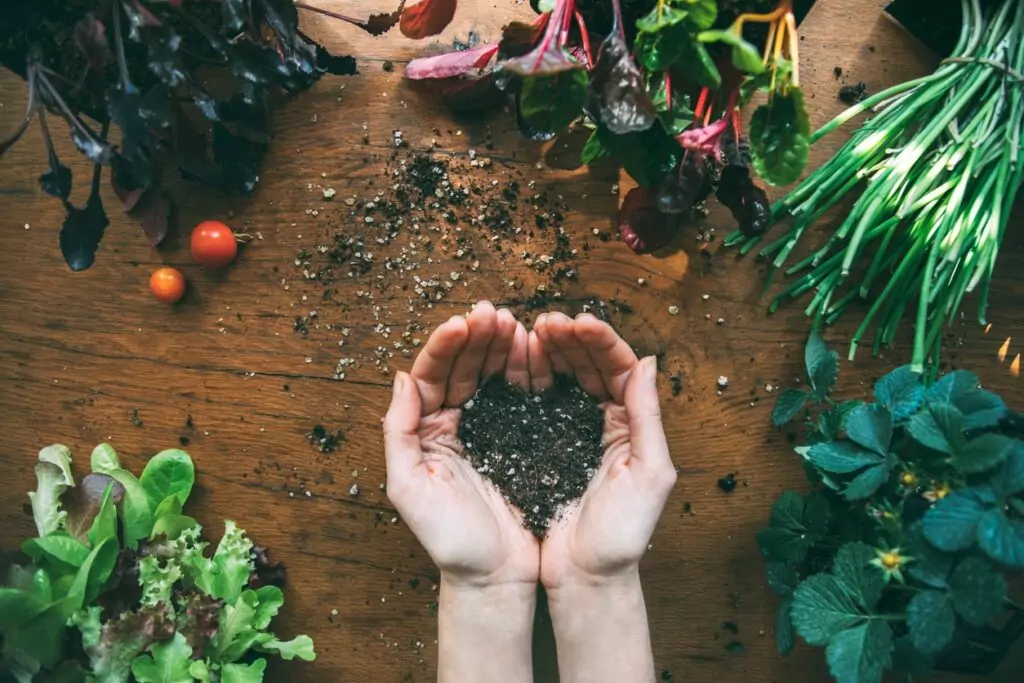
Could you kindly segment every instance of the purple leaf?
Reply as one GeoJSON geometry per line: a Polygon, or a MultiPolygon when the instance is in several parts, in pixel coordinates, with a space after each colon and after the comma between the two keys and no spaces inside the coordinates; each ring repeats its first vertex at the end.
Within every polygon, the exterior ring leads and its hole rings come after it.
{"type": "Polygon", "coordinates": [[[405,76],[411,80],[447,78],[471,73],[486,66],[498,49],[498,43],[490,43],[466,50],[412,60],[405,69],[405,76]]]}
{"type": "Polygon", "coordinates": [[[112,59],[106,35],[104,24],[95,17],[93,13],[88,13],[76,24],[74,32],[75,42],[85,55],[89,67],[99,74],[103,74],[103,69],[112,59]]]}
{"type": "Polygon", "coordinates": [[[479,111],[499,104],[505,99],[505,93],[496,86],[494,72],[488,72],[476,77],[464,77],[438,80],[436,82],[443,100],[453,111],[464,112],[479,111]]]}
{"type": "Polygon", "coordinates": [[[51,162],[56,162],[47,173],[40,176],[39,181],[40,185],[45,192],[50,195],[65,200],[69,198],[72,185],[72,173],[70,169],[62,164],[54,157],[51,162]]]}
{"type": "Polygon", "coordinates": [[[633,61],[628,48],[619,30],[615,27],[601,45],[596,62],[591,72],[591,81],[588,108],[597,121],[614,134],[620,135],[648,130],[658,118],[652,101],[647,92],[642,76],[633,61]]]}
{"type": "Polygon", "coordinates": [[[106,474],[89,474],[82,479],[77,487],[68,489],[62,498],[62,502],[68,513],[65,529],[68,534],[84,542],[88,540],[89,531],[100,509],[104,494],[108,486],[113,486],[112,494],[114,503],[119,503],[124,495],[124,487],[106,474]]]}
{"type": "Polygon", "coordinates": [[[638,253],[648,253],[664,247],[671,242],[679,227],[679,216],[660,213],[650,190],[638,187],[631,190],[624,199],[619,211],[619,233],[628,246],[638,253]]]}
{"type": "Polygon", "coordinates": [[[771,205],[764,189],[756,185],[750,175],[749,167],[730,164],[723,167],[716,195],[720,203],[729,208],[740,229],[744,234],[752,236],[763,234],[772,224],[771,205]]]}
{"type": "Polygon", "coordinates": [[[706,186],[707,178],[704,157],[696,152],[688,151],[683,154],[680,164],[675,170],[664,177],[657,191],[656,201],[658,209],[664,214],[681,214],[693,207],[700,197],[706,186]]]}
{"type": "Polygon", "coordinates": [[[68,266],[74,271],[80,271],[89,268],[94,262],[97,249],[109,222],[99,194],[99,180],[102,167],[95,164],[91,191],[85,206],[80,209],[65,200],[66,216],[59,235],[60,249],[68,266]]]}
{"type": "Polygon", "coordinates": [[[127,214],[137,221],[154,248],[166,237],[172,207],[170,199],[157,183],[146,186],[135,184],[132,177],[125,173],[125,166],[117,160],[112,168],[111,185],[127,214]]]}

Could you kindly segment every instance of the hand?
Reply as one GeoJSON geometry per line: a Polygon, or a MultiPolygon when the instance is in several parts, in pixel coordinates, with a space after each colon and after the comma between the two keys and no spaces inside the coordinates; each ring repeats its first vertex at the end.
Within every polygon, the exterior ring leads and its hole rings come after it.
{"type": "Polygon", "coordinates": [[[563,517],[553,523],[542,543],[540,581],[551,593],[568,583],[590,585],[634,576],[676,478],[662,426],[656,382],[657,370],[654,356],[639,361],[630,347],[605,323],[586,313],[573,320],[561,313],[541,314],[528,338],[529,372],[533,391],[542,391],[553,384],[555,374],[574,375],[583,389],[603,402],[605,451],[601,465],[578,504],[563,510],[563,517]]]}
{"type": "Polygon", "coordinates": [[[462,403],[472,397],[481,382],[502,373],[507,381],[528,390],[527,332],[507,310],[496,311],[489,302],[479,302],[468,317],[455,316],[436,329],[414,362],[411,374],[397,373],[392,402],[384,422],[388,496],[441,571],[444,582],[454,586],[486,587],[495,585],[524,584],[532,594],[539,576],[539,544],[493,486],[485,481],[464,456],[457,435],[462,403]]]}

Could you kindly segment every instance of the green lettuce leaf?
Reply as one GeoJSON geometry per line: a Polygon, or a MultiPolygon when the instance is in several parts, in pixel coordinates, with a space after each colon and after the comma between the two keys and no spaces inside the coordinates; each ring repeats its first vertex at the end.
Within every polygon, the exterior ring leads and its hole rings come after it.
{"type": "Polygon", "coordinates": [[[300,635],[288,641],[281,641],[271,634],[263,634],[256,642],[256,649],[261,651],[275,653],[287,660],[291,660],[297,657],[305,661],[314,661],[316,656],[312,639],[307,635],[300,635]]]}
{"type": "Polygon", "coordinates": [[[28,494],[39,537],[62,529],[67,513],[61,509],[60,497],[67,488],[76,486],[71,471],[71,452],[65,445],[55,444],[41,450],[38,456],[39,461],[35,468],[37,483],[37,490],[28,494]]]}
{"type": "Polygon", "coordinates": [[[131,666],[131,671],[138,683],[193,683],[193,679],[190,673],[190,659],[192,650],[181,633],[175,633],[174,637],[168,640],[154,644],[151,648],[150,654],[140,656],[134,660],[131,666]]]}
{"type": "Polygon", "coordinates": [[[262,683],[267,661],[261,658],[248,665],[231,663],[223,665],[221,673],[221,683],[262,683]]]}
{"type": "Polygon", "coordinates": [[[253,560],[251,556],[252,542],[232,520],[226,520],[225,525],[225,532],[212,558],[208,560],[199,556],[192,566],[194,571],[193,580],[198,587],[210,595],[224,600],[229,603],[234,603],[242,593],[254,568],[253,560]]]}
{"type": "Polygon", "coordinates": [[[147,464],[141,476],[140,481],[149,498],[151,507],[155,509],[168,495],[175,495],[184,505],[193,487],[195,475],[192,460],[186,452],[178,449],[169,449],[155,455],[147,464]]]}

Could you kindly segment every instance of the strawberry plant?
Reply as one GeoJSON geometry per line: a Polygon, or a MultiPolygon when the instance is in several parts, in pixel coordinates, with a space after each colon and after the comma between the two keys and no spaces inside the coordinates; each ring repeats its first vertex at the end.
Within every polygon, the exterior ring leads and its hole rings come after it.
{"type": "MultiPolygon", "coordinates": [[[[770,207],[764,189],[754,180],[753,171],[770,184],[789,184],[798,178],[806,162],[810,131],[799,81],[797,10],[792,0],[717,3],[713,0],[600,1],[590,0],[541,0],[533,5],[539,14],[532,23],[512,22],[505,27],[499,41],[411,61],[405,75],[412,80],[431,79],[454,108],[474,108],[511,98],[520,128],[529,139],[546,141],[581,118],[591,132],[580,159],[585,163],[612,156],[639,185],[624,197],[618,221],[623,238],[638,253],[665,247],[677,232],[683,216],[712,193],[731,211],[743,234],[760,235],[770,224],[770,207]],[[760,91],[768,98],[752,115],[749,135],[743,134],[739,109],[760,91]]],[[[454,14],[455,0],[425,0],[404,10],[434,17],[428,28],[422,20],[409,32],[404,15],[401,26],[407,36],[419,38],[441,31],[454,14]]]]}
{"type": "Polygon", "coordinates": [[[1024,610],[1008,597],[1006,575],[1024,568],[1024,423],[997,395],[980,387],[976,375],[959,369],[928,385],[909,365],[898,368],[877,381],[872,402],[832,400],[831,391],[838,372],[838,355],[815,336],[806,348],[807,389],[790,389],[780,396],[771,418],[778,427],[799,419],[805,429],[806,443],[796,447],[816,488],[809,496],[787,491],[773,505],[769,524],[756,538],[766,560],[768,585],[782,598],[777,623],[777,648],[783,656],[793,649],[795,634],[810,644],[824,647],[830,671],[839,683],[880,683],[886,670],[896,670],[907,680],[919,680],[935,669],[974,674],[991,674],[1024,629],[1024,610]]]}
{"type": "Polygon", "coordinates": [[[263,681],[267,655],[315,660],[312,640],[303,634],[285,642],[267,629],[283,604],[283,567],[269,563],[265,549],[256,546],[233,521],[226,521],[223,537],[211,554],[197,522],[183,512],[195,482],[194,464],[186,452],[175,449],[155,454],[138,477],[122,467],[114,448],[102,443],[91,453],[91,473],[75,482],[68,447],[56,444],[41,450],[35,469],[38,487],[28,495],[38,535],[22,543],[23,558],[5,561],[0,582],[0,680],[123,683],[263,681]]]}

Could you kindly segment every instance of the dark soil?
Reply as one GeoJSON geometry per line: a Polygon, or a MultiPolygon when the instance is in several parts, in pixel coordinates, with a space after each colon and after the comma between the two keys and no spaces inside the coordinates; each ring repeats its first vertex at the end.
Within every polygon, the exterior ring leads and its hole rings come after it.
{"type": "Polygon", "coordinates": [[[853,105],[867,98],[868,94],[865,82],[859,82],[855,85],[847,85],[840,88],[838,92],[838,97],[844,104],[853,105]]]}
{"type": "Polygon", "coordinates": [[[573,379],[558,377],[554,387],[541,395],[530,395],[500,380],[489,382],[463,407],[459,436],[466,449],[467,456],[478,471],[494,483],[510,503],[523,512],[525,526],[542,538],[562,506],[581,497],[600,463],[602,456],[603,411],[591,397],[585,393],[573,379]]]}

